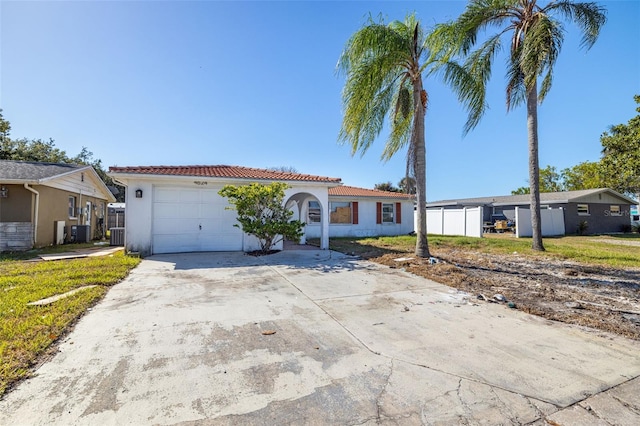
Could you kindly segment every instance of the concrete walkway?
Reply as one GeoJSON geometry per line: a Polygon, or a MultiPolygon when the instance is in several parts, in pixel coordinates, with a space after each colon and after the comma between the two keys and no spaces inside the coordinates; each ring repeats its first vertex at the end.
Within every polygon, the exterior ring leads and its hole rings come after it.
{"type": "Polygon", "coordinates": [[[213,424],[345,424],[530,424],[539,425],[640,424],[640,343],[556,323],[493,304],[481,303],[448,287],[396,270],[326,251],[286,251],[266,257],[254,257],[236,253],[208,253],[153,256],[144,260],[125,281],[113,287],[103,301],[85,316],[59,348],[59,353],[0,402],[0,424],[213,424]]]}

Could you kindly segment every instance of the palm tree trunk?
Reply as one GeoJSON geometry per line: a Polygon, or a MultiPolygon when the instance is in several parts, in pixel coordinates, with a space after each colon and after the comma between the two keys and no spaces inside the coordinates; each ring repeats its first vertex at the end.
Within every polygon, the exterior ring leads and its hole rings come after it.
{"type": "Polygon", "coordinates": [[[538,251],[544,251],[541,229],[540,202],[539,167],[538,148],[538,133],[537,110],[538,99],[537,90],[537,81],[534,81],[532,87],[528,90],[527,97],[527,117],[528,137],[529,159],[530,206],[531,206],[532,239],[532,249],[538,251]]]}
{"type": "Polygon", "coordinates": [[[413,84],[413,98],[415,109],[411,139],[411,143],[414,150],[414,169],[416,189],[417,213],[416,245],[415,252],[416,257],[425,258],[430,257],[430,255],[427,238],[426,215],[426,159],[425,136],[425,115],[426,111],[422,101],[422,96],[423,88],[421,75],[419,73],[413,84]]]}

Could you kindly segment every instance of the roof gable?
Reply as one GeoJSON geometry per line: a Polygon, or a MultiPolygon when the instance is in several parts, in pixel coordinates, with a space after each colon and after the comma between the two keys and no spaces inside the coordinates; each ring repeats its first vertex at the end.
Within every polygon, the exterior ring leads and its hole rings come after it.
{"type": "Polygon", "coordinates": [[[151,176],[185,176],[209,178],[254,179],[259,180],[296,181],[311,182],[340,183],[342,179],[328,177],[277,171],[237,166],[219,165],[195,165],[191,166],[141,166],[119,167],[115,166],[109,168],[109,174],[116,174],[151,176]]]}

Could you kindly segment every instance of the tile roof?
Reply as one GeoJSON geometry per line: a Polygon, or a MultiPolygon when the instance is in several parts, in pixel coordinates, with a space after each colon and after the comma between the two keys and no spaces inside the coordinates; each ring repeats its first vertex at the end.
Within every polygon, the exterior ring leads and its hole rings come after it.
{"type": "Polygon", "coordinates": [[[236,166],[220,165],[191,165],[189,166],[141,166],[119,167],[115,166],[109,168],[109,173],[150,175],[177,176],[185,176],[223,178],[249,179],[270,180],[298,181],[317,182],[331,182],[339,184],[342,179],[328,177],[286,172],[236,166]]]}
{"type": "Polygon", "coordinates": [[[7,181],[11,180],[18,181],[37,181],[54,177],[88,167],[74,164],[53,163],[25,161],[5,160],[0,160],[0,181],[4,180],[7,181]]]}
{"type": "Polygon", "coordinates": [[[337,196],[360,197],[390,198],[399,199],[407,199],[411,200],[415,197],[410,194],[369,189],[360,188],[349,186],[339,186],[335,187],[329,188],[329,196],[337,196]]]}
{"type": "MultiPolygon", "coordinates": [[[[455,205],[462,206],[489,205],[522,204],[528,205],[530,202],[530,194],[524,194],[522,195],[499,196],[444,200],[436,201],[427,203],[427,207],[447,206],[455,205]]],[[[540,198],[541,203],[548,204],[572,202],[586,196],[607,192],[630,202],[635,201],[608,188],[599,188],[597,189],[592,189],[572,191],[541,193],[540,198]]]]}

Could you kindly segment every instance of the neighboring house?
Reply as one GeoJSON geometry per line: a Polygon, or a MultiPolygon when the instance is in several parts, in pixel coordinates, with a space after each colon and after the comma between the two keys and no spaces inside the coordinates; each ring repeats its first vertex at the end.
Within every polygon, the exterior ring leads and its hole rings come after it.
{"type": "MultiPolygon", "coordinates": [[[[251,251],[259,248],[258,241],[253,237],[245,234],[237,227],[236,212],[230,209],[228,200],[217,193],[225,184],[244,185],[256,182],[266,184],[276,181],[287,183],[291,187],[285,191],[286,206],[290,207],[298,217],[306,217],[309,201],[316,202],[320,210],[319,233],[323,250],[328,248],[329,228],[329,206],[328,189],[342,184],[340,179],[327,177],[234,166],[217,165],[213,166],[166,166],[110,167],[109,174],[116,182],[126,187],[125,247],[128,251],[137,252],[142,256],[161,253],[211,251],[251,251]]],[[[276,248],[282,248],[281,242],[276,248]]]]}
{"type": "MultiPolygon", "coordinates": [[[[589,234],[612,233],[620,232],[629,227],[630,215],[630,206],[636,204],[634,200],[607,188],[548,193],[540,193],[541,208],[562,208],[564,215],[564,226],[566,234],[573,234],[578,233],[578,229],[583,227],[582,222],[586,223],[586,228],[583,232],[589,234]]],[[[497,220],[515,221],[515,207],[530,208],[530,195],[521,195],[486,197],[439,201],[427,203],[427,210],[439,208],[452,209],[466,207],[483,207],[484,216],[482,220],[486,223],[493,223],[497,220]]]]}
{"type": "MultiPolygon", "coordinates": [[[[328,192],[329,204],[329,237],[357,237],[372,236],[405,235],[414,232],[414,196],[408,194],[367,189],[348,186],[331,187],[328,192]]],[[[306,224],[305,235],[310,238],[318,238],[320,234],[320,224],[322,217],[320,209],[315,201],[309,201],[307,207],[307,214],[303,217],[306,224]]]]}
{"type": "Polygon", "coordinates": [[[100,230],[103,226],[107,203],[116,200],[91,166],[69,164],[0,160],[0,251],[20,250],[57,244],[71,241],[72,237],[90,239],[103,236],[100,230]]]}

